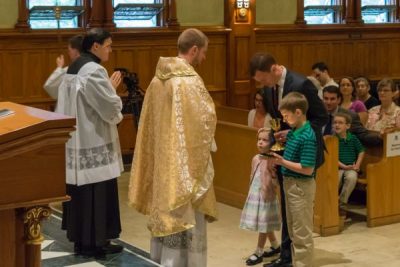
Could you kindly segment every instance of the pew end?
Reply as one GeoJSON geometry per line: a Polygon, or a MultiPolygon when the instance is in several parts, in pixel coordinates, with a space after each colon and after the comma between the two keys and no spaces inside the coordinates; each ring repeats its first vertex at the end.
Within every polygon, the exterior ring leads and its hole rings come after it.
{"type": "MultiPolygon", "coordinates": [[[[362,166],[361,165],[362,174],[358,180],[358,189],[366,190],[367,226],[372,227],[390,224],[400,222],[400,202],[397,200],[400,193],[400,181],[397,177],[396,172],[398,172],[400,164],[400,156],[387,156],[388,144],[388,139],[385,134],[383,147],[368,147],[366,150],[366,154],[362,166]]],[[[400,132],[398,132],[394,134],[400,134],[400,132]]]]}
{"type": "Polygon", "coordinates": [[[256,146],[256,139],[257,129],[246,126],[224,121],[218,121],[215,138],[218,149],[216,153],[212,153],[215,172],[214,183],[214,187],[218,201],[226,204],[232,206],[242,209],[248,193],[250,180],[251,164],[252,159],[258,152],[256,146]]]}
{"type": "Polygon", "coordinates": [[[339,221],[338,192],[338,139],[333,136],[324,136],[326,151],[324,152],[325,158],[325,163],[317,170],[316,181],[316,190],[314,206],[314,232],[318,233],[322,236],[328,236],[337,234],[340,232],[339,221]]]}
{"type": "Polygon", "coordinates": [[[217,105],[216,108],[217,120],[222,121],[239,124],[242,125],[247,125],[248,119],[249,110],[241,109],[227,106],[223,106],[217,105]]]}

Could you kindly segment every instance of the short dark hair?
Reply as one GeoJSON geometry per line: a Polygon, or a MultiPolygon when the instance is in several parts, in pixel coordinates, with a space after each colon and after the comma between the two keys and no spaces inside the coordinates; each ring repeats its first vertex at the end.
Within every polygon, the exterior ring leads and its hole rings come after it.
{"type": "Polygon", "coordinates": [[[336,117],[341,117],[345,119],[346,123],[347,124],[351,124],[352,122],[352,118],[349,114],[342,112],[338,112],[333,116],[336,117]]]}
{"type": "Polygon", "coordinates": [[[89,52],[92,47],[94,43],[103,44],[105,40],[111,37],[111,33],[101,28],[91,28],[85,35],[82,42],[82,50],[85,52],[89,52]]]}
{"type": "Polygon", "coordinates": [[[368,78],[367,77],[359,76],[361,77],[357,77],[354,81],[356,86],[357,86],[359,82],[363,82],[367,85],[366,86],[370,88],[370,82],[368,78]]]}
{"type": "Polygon", "coordinates": [[[282,109],[294,112],[297,110],[295,109],[300,109],[304,115],[307,113],[308,107],[308,102],[305,96],[302,94],[298,92],[291,92],[285,96],[282,100],[279,106],[279,110],[283,110],[282,109]]]}
{"type": "Polygon", "coordinates": [[[253,55],[250,61],[249,70],[249,72],[252,78],[255,75],[256,71],[270,72],[271,71],[271,67],[277,63],[275,59],[272,55],[260,52],[253,55]]]}
{"type": "Polygon", "coordinates": [[[193,28],[189,28],[189,29],[184,30],[180,35],[178,39],[177,46],[180,53],[186,54],[193,46],[197,46],[198,48],[202,48],[206,46],[208,43],[208,37],[201,31],[197,29],[193,28]]]}
{"type": "Polygon", "coordinates": [[[336,94],[338,98],[341,98],[342,100],[342,95],[338,86],[332,85],[330,86],[324,87],[323,90],[323,94],[325,93],[329,93],[336,94]]]}
{"type": "Polygon", "coordinates": [[[311,69],[313,70],[315,69],[319,69],[321,71],[327,71],[329,74],[329,69],[327,65],[323,62],[318,62],[314,64],[313,64],[311,69]]]}
{"type": "Polygon", "coordinates": [[[68,42],[70,47],[77,50],[81,53],[83,52],[82,49],[83,36],[81,35],[76,35],[72,37],[71,37],[68,42]]]}

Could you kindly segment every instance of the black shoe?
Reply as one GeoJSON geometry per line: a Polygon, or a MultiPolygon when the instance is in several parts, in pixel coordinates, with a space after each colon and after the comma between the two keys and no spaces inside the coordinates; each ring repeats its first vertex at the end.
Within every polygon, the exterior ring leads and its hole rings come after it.
{"type": "Polygon", "coordinates": [[[111,254],[118,253],[122,252],[123,248],[123,246],[115,244],[108,243],[108,244],[102,247],[102,250],[104,254],[111,254]]]}
{"type": "Polygon", "coordinates": [[[101,256],[105,254],[101,248],[97,247],[82,247],[78,255],[81,255],[85,257],[97,257],[101,256]]]}
{"type": "Polygon", "coordinates": [[[263,267],[292,267],[292,262],[289,260],[278,258],[278,259],[269,263],[263,265],[263,267]]]}
{"type": "Polygon", "coordinates": [[[246,264],[249,266],[255,265],[262,262],[263,261],[263,257],[261,256],[255,255],[257,254],[253,254],[246,260],[246,264]]]}
{"type": "Polygon", "coordinates": [[[82,248],[81,244],[77,242],[75,242],[74,245],[74,250],[75,254],[79,254],[77,255],[81,254],[82,248]]]}
{"type": "Polygon", "coordinates": [[[280,247],[276,248],[276,249],[272,247],[270,247],[270,250],[266,251],[265,250],[262,256],[265,257],[271,257],[279,253],[280,253],[281,249],[280,251],[280,247]]]}

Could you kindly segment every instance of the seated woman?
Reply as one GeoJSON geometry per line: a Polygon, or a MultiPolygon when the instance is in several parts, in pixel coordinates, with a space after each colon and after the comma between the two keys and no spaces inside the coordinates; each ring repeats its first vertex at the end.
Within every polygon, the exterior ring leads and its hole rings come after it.
{"type": "Polygon", "coordinates": [[[353,79],[349,77],[345,77],[341,79],[339,83],[340,91],[342,95],[342,100],[340,106],[345,109],[350,110],[358,114],[360,118],[361,123],[364,125],[366,124],[368,116],[367,110],[363,102],[359,100],[356,100],[355,84],[353,79]]]}
{"type": "Polygon", "coordinates": [[[379,100],[370,94],[370,85],[368,79],[364,77],[360,77],[355,80],[355,82],[357,99],[363,102],[367,109],[368,110],[371,108],[380,104],[379,100]]]}
{"type": "Polygon", "coordinates": [[[272,118],[268,112],[267,111],[267,104],[268,102],[266,98],[266,95],[263,89],[260,89],[256,94],[255,96],[254,103],[255,108],[249,111],[248,118],[248,125],[249,127],[260,128],[267,128],[269,131],[271,128],[270,121],[272,118]]]}
{"type": "Polygon", "coordinates": [[[393,102],[393,98],[396,93],[396,86],[392,79],[384,78],[378,83],[377,88],[379,99],[381,101],[381,105],[376,106],[372,108],[368,111],[368,121],[366,127],[367,129],[379,132],[382,134],[392,132],[400,129],[400,107],[393,102]]]}

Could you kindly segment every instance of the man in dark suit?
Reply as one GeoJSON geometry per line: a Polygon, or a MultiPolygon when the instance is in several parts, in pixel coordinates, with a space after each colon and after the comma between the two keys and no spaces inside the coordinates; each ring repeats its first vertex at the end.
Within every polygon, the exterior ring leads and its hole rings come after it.
{"type": "MultiPolygon", "coordinates": [[[[350,114],[352,121],[349,131],[357,137],[361,141],[364,146],[380,146],[384,143],[379,133],[374,131],[371,131],[365,128],[361,122],[358,114],[354,112],[350,111],[339,106],[342,99],[342,96],[339,87],[335,86],[328,86],[323,89],[323,101],[326,108],[328,112],[330,119],[338,112],[350,114]]],[[[323,135],[330,135],[334,133],[333,131],[332,120],[328,120],[328,124],[323,127],[323,135]]]]}
{"type": "MultiPolygon", "coordinates": [[[[282,118],[278,108],[281,99],[290,92],[296,91],[304,95],[309,103],[309,108],[306,115],[315,133],[317,141],[317,146],[316,169],[324,163],[324,145],[322,133],[322,127],[328,123],[328,115],[324,105],[318,95],[317,90],[311,81],[304,76],[286,69],[284,66],[278,64],[275,59],[271,55],[263,53],[257,53],[251,58],[250,65],[250,73],[253,78],[263,86],[266,94],[268,111],[272,118],[282,118]]],[[[278,259],[268,264],[263,265],[266,267],[273,267],[292,266],[292,257],[291,242],[288,231],[286,217],[285,198],[283,188],[283,177],[278,166],[277,171],[278,180],[280,184],[281,196],[282,222],[282,230],[281,253],[278,259]]],[[[281,131],[274,133],[275,139],[280,142],[285,142],[287,134],[290,128],[286,123],[282,123],[281,131]]]]}

